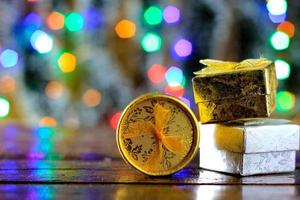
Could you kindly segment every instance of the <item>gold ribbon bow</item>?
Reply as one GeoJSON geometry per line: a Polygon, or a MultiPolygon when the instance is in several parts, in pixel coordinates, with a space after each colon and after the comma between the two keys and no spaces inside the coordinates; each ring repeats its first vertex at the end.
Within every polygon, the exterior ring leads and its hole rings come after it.
{"type": "Polygon", "coordinates": [[[271,61],[268,60],[264,58],[259,58],[261,59],[248,59],[244,60],[241,62],[232,62],[224,61],[209,59],[200,60],[200,63],[206,65],[207,67],[203,69],[196,72],[194,73],[197,75],[203,73],[203,72],[208,73],[215,73],[216,71],[220,71],[222,72],[234,70],[250,68],[258,68],[267,64],[271,64],[271,61]]]}
{"type": "Polygon", "coordinates": [[[149,162],[149,168],[154,169],[159,167],[161,162],[163,158],[163,146],[168,150],[173,153],[177,155],[181,155],[184,151],[184,146],[182,137],[177,135],[165,135],[164,132],[167,124],[170,119],[171,115],[171,111],[158,104],[156,104],[154,108],[154,116],[155,122],[154,124],[148,121],[138,121],[131,123],[129,129],[128,133],[124,134],[124,138],[130,138],[139,137],[143,135],[153,135],[155,138],[158,144],[145,163],[145,167],[149,162]]]}

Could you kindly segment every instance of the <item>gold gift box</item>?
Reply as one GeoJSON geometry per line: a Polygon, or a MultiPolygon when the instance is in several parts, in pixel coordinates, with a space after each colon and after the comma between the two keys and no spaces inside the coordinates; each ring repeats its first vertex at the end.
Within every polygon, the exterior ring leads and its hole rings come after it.
{"type": "Polygon", "coordinates": [[[193,79],[193,86],[195,102],[198,106],[200,117],[200,121],[203,123],[212,123],[228,121],[243,118],[269,117],[275,107],[276,90],[278,82],[277,82],[274,64],[270,61],[266,59],[248,59],[241,62],[228,62],[206,59],[199,62],[207,66],[207,67],[195,73],[196,76],[193,79]]]}
{"type": "Polygon", "coordinates": [[[130,103],[125,109],[120,119],[117,130],[117,142],[120,153],[125,161],[139,171],[149,175],[156,176],[170,175],[184,168],[193,158],[197,152],[199,144],[199,128],[197,120],[194,114],[183,101],[177,98],[161,94],[147,94],[139,97],[130,103]]]}

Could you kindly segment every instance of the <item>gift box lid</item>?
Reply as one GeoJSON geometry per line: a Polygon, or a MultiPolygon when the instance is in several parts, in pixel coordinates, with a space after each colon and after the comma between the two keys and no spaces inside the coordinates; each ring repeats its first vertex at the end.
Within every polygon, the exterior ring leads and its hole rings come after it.
{"type": "Polygon", "coordinates": [[[196,117],[186,104],[179,99],[170,96],[154,93],[156,94],[147,94],[137,98],[126,107],[120,119],[117,130],[117,143],[120,152],[125,161],[138,170],[149,175],[156,176],[169,175],[178,171],[187,165],[193,158],[198,150],[200,134],[198,123],[196,117]]]}
{"type": "Polygon", "coordinates": [[[216,148],[238,153],[250,153],[271,152],[278,151],[295,150],[299,150],[299,125],[291,124],[288,120],[266,119],[247,119],[243,120],[239,120],[230,122],[226,124],[206,124],[200,126],[201,134],[201,141],[200,148],[216,148]]]}
{"type": "Polygon", "coordinates": [[[260,58],[262,59],[248,59],[241,62],[228,62],[208,59],[204,60],[200,60],[200,64],[201,63],[207,66],[203,69],[194,73],[196,75],[193,79],[193,87],[194,91],[195,101],[197,103],[205,101],[212,101],[227,98],[238,98],[257,95],[268,95],[275,92],[278,82],[277,82],[274,64],[270,61],[266,59],[260,58]]]}

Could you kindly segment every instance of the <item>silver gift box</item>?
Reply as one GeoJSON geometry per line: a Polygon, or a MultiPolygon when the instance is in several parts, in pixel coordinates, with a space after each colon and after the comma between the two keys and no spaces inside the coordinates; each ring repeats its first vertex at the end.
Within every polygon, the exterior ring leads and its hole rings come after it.
{"type": "Polygon", "coordinates": [[[280,120],[261,119],[257,120],[238,121],[228,124],[212,124],[200,125],[200,132],[201,136],[200,143],[200,167],[207,169],[228,173],[237,174],[244,176],[250,175],[275,173],[290,172],[295,169],[295,151],[299,149],[299,126],[294,124],[290,124],[285,120],[280,120]]]}

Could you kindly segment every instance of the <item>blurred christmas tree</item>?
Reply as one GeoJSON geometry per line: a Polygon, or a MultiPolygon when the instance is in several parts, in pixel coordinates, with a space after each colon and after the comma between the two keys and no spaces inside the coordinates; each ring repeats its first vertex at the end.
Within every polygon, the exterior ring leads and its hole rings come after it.
{"type": "Polygon", "coordinates": [[[175,1],[133,0],[129,1],[105,0],[91,0],[85,1],[67,0],[63,1],[53,0],[4,1],[0,2],[0,96],[0,117],[33,124],[52,126],[61,126],[72,129],[76,129],[81,126],[93,126],[108,122],[114,128],[120,116],[120,112],[129,101],[142,93],[155,91],[167,93],[179,97],[193,108],[193,97],[191,85],[192,72],[200,69],[199,59],[210,58],[239,61],[246,58],[263,56],[275,61],[277,76],[280,82],[277,98],[277,116],[283,116],[299,120],[299,104],[296,100],[300,86],[296,84],[299,76],[298,55],[298,38],[295,31],[300,18],[297,11],[300,5],[297,1],[276,0],[262,1],[225,0],[215,1],[205,0],[175,1]]]}

